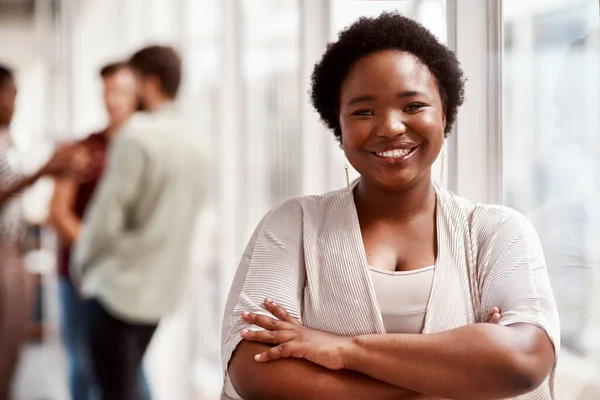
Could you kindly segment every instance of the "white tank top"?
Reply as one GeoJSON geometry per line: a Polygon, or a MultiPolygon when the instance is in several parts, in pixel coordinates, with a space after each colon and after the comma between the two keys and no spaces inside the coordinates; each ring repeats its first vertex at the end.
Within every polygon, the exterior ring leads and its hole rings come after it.
{"type": "Polygon", "coordinates": [[[423,328],[426,309],[433,281],[434,266],[427,267],[410,271],[388,271],[369,266],[370,274],[377,300],[380,308],[385,329],[387,333],[410,333],[414,334],[421,333],[423,328]]]}

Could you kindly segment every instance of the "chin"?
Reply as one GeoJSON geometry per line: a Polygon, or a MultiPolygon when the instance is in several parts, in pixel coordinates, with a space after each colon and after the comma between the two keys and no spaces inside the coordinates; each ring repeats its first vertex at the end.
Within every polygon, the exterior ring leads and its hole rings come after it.
{"type": "Polygon", "coordinates": [[[427,174],[423,174],[408,170],[403,170],[393,174],[391,173],[380,174],[373,176],[363,176],[363,179],[367,178],[367,181],[376,186],[381,190],[388,192],[402,192],[422,183],[427,180],[427,174]]]}

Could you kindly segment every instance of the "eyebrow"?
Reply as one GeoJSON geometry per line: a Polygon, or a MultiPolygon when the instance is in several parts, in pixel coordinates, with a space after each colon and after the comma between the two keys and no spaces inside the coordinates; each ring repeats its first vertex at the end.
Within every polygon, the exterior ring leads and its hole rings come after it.
{"type": "MultiPolygon", "coordinates": [[[[359,103],[374,101],[376,97],[372,95],[363,95],[353,98],[348,101],[346,105],[349,106],[355,105],[359,103]]],[[[417,91],[405,91],[397,94],[397,98],[403,98],[420,96],[425,95],[421,92],[417,91]]]]}

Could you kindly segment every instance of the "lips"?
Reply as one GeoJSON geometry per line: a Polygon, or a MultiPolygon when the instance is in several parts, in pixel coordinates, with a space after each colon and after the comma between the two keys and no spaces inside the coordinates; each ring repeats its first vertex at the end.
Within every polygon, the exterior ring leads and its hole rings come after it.
{"type": "Polygon", "coordinates": [[[385,166],[399,166],[408,162],[412,158],[415,153],[417,153],[420,147],[419,145],[411,144],[410,147],[402,148],[393,148],[385,150],[377,151],[370,151],[369,153],[378,164],[385,166]]]}
{"type": "Polygon", "coordinates": [[[375,154],[380,157],[389,158],[398,158],[406,156],[412,152],[415,148],[411,148],[413,149],[395,149],[382,152],[376,152],[375,154]]]}

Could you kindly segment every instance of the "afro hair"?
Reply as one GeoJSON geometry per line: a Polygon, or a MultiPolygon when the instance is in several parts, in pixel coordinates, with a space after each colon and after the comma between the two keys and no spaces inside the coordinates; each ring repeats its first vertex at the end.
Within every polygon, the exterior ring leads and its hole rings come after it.
{"type": "Polygon", "coordinates": [[[420,24],[396,12],[385,12],[374,18],[362,17],[340,33],[336,42],[329,44],[324,54],[313,70],[311,81],[311,97],[312,103],[323,121],[334,133],[341,144],[341,130],[339,122],[339,99],[342,83],[355,63],[362,57],[379,51],[392,50],[407,52],[417,57],[429,70],[436,79],[441,99],[446,111],[445,137],[450,132],[455,121],[458,109],[464,100],[464,85],[465,81],[460,64],[455,54],[438,40],[432,33],[420,24]]]}

